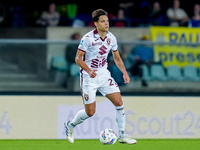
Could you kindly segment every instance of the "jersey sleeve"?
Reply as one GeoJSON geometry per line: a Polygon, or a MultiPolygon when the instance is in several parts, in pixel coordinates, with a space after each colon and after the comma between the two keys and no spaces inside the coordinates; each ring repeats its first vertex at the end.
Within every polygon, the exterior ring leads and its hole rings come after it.
{"type": "Polygon", "coordinates": [[[78,45],[78,49],[84,52],[86,52],[89,46],[90,42],[89,41],[89,37],[85,36],[81,39],[79,46],[78,45]]]}
{"type": "Polygon", "coordinates": [[[116,37],[113,37],[112,50],[113,51],[117,51],[118,47],[117,41],[116,37]]]}

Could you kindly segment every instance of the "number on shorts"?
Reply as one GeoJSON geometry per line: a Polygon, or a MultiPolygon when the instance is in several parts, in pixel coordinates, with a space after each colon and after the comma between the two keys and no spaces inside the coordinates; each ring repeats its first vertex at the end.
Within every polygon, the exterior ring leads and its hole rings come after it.
{"type": "Polygon", "coordinates": [[[108,79],[109,83],[110,81],[110,86],[113,86],[114,84],[112,79],[108,79]]]}

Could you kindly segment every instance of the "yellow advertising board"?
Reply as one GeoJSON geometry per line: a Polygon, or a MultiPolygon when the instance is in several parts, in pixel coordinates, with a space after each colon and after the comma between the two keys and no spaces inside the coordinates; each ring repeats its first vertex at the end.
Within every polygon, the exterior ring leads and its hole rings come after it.
{"type": "MultiPolygon", "coordinates": [[[[84,108],[82,102],[81,96],[0,96],[0,139],[65,139],[64,122],[73,118],[77,111],[84,108]]],[[[128,96],[123,98],[125,108],[126,120],[126,133],[132,137],[139,139],[148,139],[153,138],[157,139],[162,138],[164,139],[169,138],[200,138],[200,97],[150,97],[128,96]]],[[[101,131],[106,128],[113,128],[118,134],[118,128],[115,119],[115,108],[109,100],[99,95],[97,98],[96,112],[94,116],[88,119],[83,123],[77,126],[76,126],[74,134],[75,139],[97,139],[101,131]]]]}
{"type": "Polygon", "coordinates": [[[156,62],[162,62],[162,63],[164,67],[168,67],[170,65],[177,65],[182,68],[186,65],[192,65],[198,67],[200,67],[200,29],[198,28],[177,27],[151,27],[150,29],[152,41],[155,42],[165,42],[170,44],[160,44],[154,45],[154,58],[156,62]]]}

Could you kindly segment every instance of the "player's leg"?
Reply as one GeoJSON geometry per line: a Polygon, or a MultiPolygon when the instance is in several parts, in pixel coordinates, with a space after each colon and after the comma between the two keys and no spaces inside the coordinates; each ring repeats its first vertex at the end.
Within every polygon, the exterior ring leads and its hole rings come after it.
{"type": "Polygon", "coordinates": [[[65,123],[66,132],[66,136],[69,141],[69,142],[73,143],[74,141],[73,135],[74,129],[77,125],[83,122],[90,117],[94,115],[96,108],[96,104],[95,100],[96,94],[96,90],[95,85],[89,84],[84,85],[84,83],[88,83],[90,80],[90,78],[84,78],[84,81],[81,82],[82,95],[83,101],[85,108],[77,112],[77,113],[73,119],[72,120],[65,123]]]}
{"type": "Polygon", "coordinates": [[[73,132],[74,132],[74,128],[79,124],[80,124],[90,117],[94,115],[96,107],[96,102],[94,102],[90,104],[85,104],[85,109],[80,110],[75,116],[73,119],[74,120],[69,121],[65,123],[66,132],[66,136],[68,140],[70,143],[74,143],[73,132]]]}
{"type": "Polygon", "coordinates": [[[68,126],[72,129],[74,129],[76,126],[77,125],[81,123],[85,120],[92,116],[93,116],[93,115],[95,112],[96,106],[96,102],[94,102],[90,104],[85,104],[85,109],[83,109],[78,112],[77,113],[73,119],[72,122],[71,120],[68,126]]]}
{"type": "Polygon", "coordinates": [[[85,109],[80,110],[75,116],[71,122],[70,120],[70,126],[73,128],[77,125],[81,123],[85,120],[92,116],[93,116],[93,115],[95,112],[95,105],[96,105],[94,101],[93,103],[89,104],[85,104],[85,109]]]}
{"type": "Polygon", "coordinates": [[[119,139],[120,143],[135,144],[137,141],[133,139],[126,136],[125,135],[124,130],[125,132],[125,115],[123,103],[119,88],[117,84],[113,78],[111,76],[109,71],[107,71],[107,73],[105,72],[102,78],[103,79],[104,79],[100,88],[98,88],[99,91],[102,95],[107,97],[114,105],[116,109],[116,119],[119,131],[119,139]]]}
{"type": "Polygon", "coordinates": [[[111,94],[106,95],[106,96],[114,105],[116,109],[116,115],[115,115],[118,126],[119,132],[119,136],[124,136],[125,124],[125,115],[123,103],[120,92],[116,92],[111,94]]]}
{"type": "Polygon", "coordinates": [[[75,116],[71,122],[70,120],[70,127],[73,128],[77,125],[81,123],[85,120],[94,115],[96,107],[96,102],[94,102],[90,104],[85,104],[85,109],[80,110],[75,116]]]}
{"type": "Polygon", "coordinates": [[[119,133],[119,142],[122,143],[132,144],[136,144],[138,142],[134,139],[130,138],[126,136],[125,135],[125,113],[123,103],[120,92],[114,92],[116,93],[108,94],[106,96],[114,105],[116,109],[116,120],[118,125],[119,133]]]}
{"type": "Polygon", "coordinates": [[[119,88],[117,84],[113,78],[111,76],[109,70],[102,75],[103,76],[102,79],[104,79],[101,86],[98,90],[100,91],[102,95],[107,97],[114,105],[116,108],[116,119],[118,126],[119,132],[119,136],[123,136],[124,132],[125,124],[125,116],[124,112],[123,103],[120,92],[119,88]]]}
{"type": "Polygon", "coordinates": [[[85,104],[85,111],[88,116],[91,117],[93,116],[96,110],[96,102],[94,102],[90,104],[85,104]]]}

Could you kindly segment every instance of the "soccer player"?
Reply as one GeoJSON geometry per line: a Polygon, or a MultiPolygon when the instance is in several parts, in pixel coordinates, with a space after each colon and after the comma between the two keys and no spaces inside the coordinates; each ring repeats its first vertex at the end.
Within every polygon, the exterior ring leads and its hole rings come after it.
{"type": "Polygon", "coordinates": [[[107,97],[114,105],[116,108],[116,119],[119,131],[119,143],[135,144],[137,142],[136,140],[126,136],[124,132],[125,128],[125,116],[123,103],[118,85],[111,76],[109,71],[107,69],[107,56],[111,49],[114,59],[117,66],[123,74],[124,82],[129,84],[130,79],[125,68],[122,60],[118,51],[118,47],[116,38],[112,33],[108,31],[109,29],[109,22],[107,12],[101,9],[96,9],[92,14],[92,19],[96,27],[97,28],[93,30],[84,35],[78,47],[77,53],[75,59],[76,63],[80,66],[81,70],[80,69],[81,87],[81,92],[85,108],[85,109],[79,111],[71,121],[66,121],[65,124],[66,132],[66,136],[69,142],[73,143],[74,141],[73,135],[74,129],[77,125],[81,123],[85,120],[93,116],[95,112],[96,106],[95,98],[97,89],[102,95],[107,97]]]}

